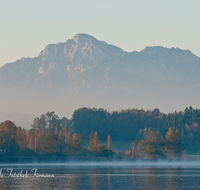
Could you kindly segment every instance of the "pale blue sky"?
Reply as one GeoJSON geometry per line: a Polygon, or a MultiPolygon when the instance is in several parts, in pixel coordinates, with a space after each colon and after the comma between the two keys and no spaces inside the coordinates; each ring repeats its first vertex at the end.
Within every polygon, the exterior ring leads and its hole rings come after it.
{"type": "Polygon", "coordinates": [[[56,43],[63,42],[71,38],[78,33],[86,33],[91,35],[98,39],[117,46],[128,52],[135,51],[140,51],[147,46],[155,46],[160,45],[166,47],[178,47],[182,49],[190,49],[196,55],[200,57],[200,0],[124,0],[126,1],[118,0],[83,0],[4,0],[0,0],[0,67],[6,63],[15,61],[24,57],[36,57],[43,48],[50,43],[56,43]]]}

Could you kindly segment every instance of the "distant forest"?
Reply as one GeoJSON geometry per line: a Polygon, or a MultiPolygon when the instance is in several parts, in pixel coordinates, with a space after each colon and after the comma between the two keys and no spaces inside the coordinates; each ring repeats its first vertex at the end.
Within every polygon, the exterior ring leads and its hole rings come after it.
{"type": "Polygon", "coordinates": [[[80,133],[85,140],[92,131],[97,131],[98,135],[101,140],[106,140],[107,136],[110,135],[113,141],[132,141],[137,140],[137,142],[143,139],[149,131],[160,132],[164,138],[166,133],[171,126],[174,130],[178,129],[179,132],[181,132],[187,155],[188,154],[195,154],[200,153],[200,109],[194,109],[190,107],[183,110],[185,111],[171,113],[169,114],[161,113],[158,108],[152,111],[140,109],[130,109],[118,111],[109,112],[103,109],[89,108],[81,108],[74,111],[72,119],[73,124],[73,128],[76,133],[80,133]]]}

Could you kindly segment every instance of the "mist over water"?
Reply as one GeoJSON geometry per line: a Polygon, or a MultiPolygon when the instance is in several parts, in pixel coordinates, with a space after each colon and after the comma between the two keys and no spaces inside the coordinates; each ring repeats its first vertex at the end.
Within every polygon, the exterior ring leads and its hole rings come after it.
{"type": "Polygon", "coordinates": [[[78,162],[74,161],[64,162],[41,163],[30,163],[4,164],[0,164],[0,168],[8,168],[6,167],[21,168],[46,168],[50,169],[51,168],[128,168],[132,167],[137,168],[200,168],[200,160],[193,160],[193,161],[184,159],[186,160],[160,161],[145,161],[143,160],[133,161],[90,161],[78,162]]]}

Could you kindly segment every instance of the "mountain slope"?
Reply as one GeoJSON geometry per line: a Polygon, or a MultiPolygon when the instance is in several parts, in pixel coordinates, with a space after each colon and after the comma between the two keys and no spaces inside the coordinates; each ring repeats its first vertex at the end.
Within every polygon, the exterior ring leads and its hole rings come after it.
{"type": "Polygon", "coordinates": [[[83,106],[92,106],[103,107],[109,109],[117,109],[126,108],[127,106],[152,109],[160,106],[164,111],[172,111],[176,109],[183,109],[187,106],[196,104],[198,107],[198,98],[200,79],[200,58],[191,53],[189,50],[184,50],[172,48],[171,49],[158,46],[154,47],[147,47],[143,50],[139,52],[126,52],[117,47],[98,40],[93,37],[86,34],[78,34],[64,43],[52,44],[48,45],[34,58],[23,58],[15,62],[7,64],[0,68],[0,90],[1,94],[0,105],[0,111],[12,111],[27,112],[34,115],[51,110],[57,110],[63,115],[72,113],[74,109],[83,106]],[[166,101],[176,102],[169,110],[169,105],[166,105],[166,101]]]}

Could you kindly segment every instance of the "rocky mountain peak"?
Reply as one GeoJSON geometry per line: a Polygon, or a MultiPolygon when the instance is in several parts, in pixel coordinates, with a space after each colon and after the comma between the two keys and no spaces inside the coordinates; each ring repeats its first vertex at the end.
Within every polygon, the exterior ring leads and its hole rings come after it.
{"type": "Polygon", "coordinates": [[[83,41],[83,43],[88,42],[97,41],[97,39],[90,35],[83,33],[79,34],[77,34],[71,39],[74,40],[78,45],[78,43],[82,43],[83,41]]]}
{"type": "MultiPolygon", "coordinates": [[[[38,57],[32,58],[24,58],[15,62],[7,64],[0,68],[0,89],[4,94],[0,104],[2,108],[8,106],[2,103],[10,96],[8,102],[12,100],[13,105],[16,104],[18,108],[21,107],[20,102],[24,102],[27,97],[27,103],[23,105],[29,105],[30,101],[36,102],[31,106],[45,107],[45,103],[40,101],[42,94],[47,106],[54,100],[56,109],[60,106],[56,105],[59,101],[62,108],[64,102],[70,106],[72,101],[79,107],[78,101],[85,106],[95,106],[90,101],[95,97],[98,101],[100,106],[106,105],[113,101],[112,106],[116,106],[116,102],[120,102],[126,99],[128,107],[131,102],[138,102],[143,94],[142,102],[148,101],[146,105],[150,102],[149,96],[155,97],[156,102],[161,96],[169,97],[173,94],[177,94],[178,98],[184,94],[186,98],[185,102],[189,101],[188,97],[199,94],[200,74],[200,58],[191,53],[189,50],[182,50],[178,48],[168,48],[159,46],[151,47],[147,47],[143,50],[139,52],[134,52],[128,53],[115,46],[99,40],[87,34],[77,34],[72,38],[62,43],[47,45],[40,53],[38,57]],[[88,105],[83,101],[83,97],[88,98],[88,105]],[[188,89],[190,85],[190,96],[187,95],[188,89]],[[18,98],[16,102],[14,98],[18,98]]],[[[180,99],[174,99],[175,102],[180,99]]],[[[199,100],[199,96],[196,98],[199,100]]]]}

